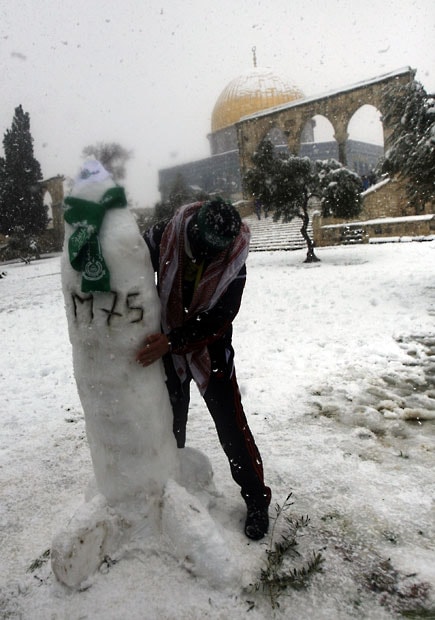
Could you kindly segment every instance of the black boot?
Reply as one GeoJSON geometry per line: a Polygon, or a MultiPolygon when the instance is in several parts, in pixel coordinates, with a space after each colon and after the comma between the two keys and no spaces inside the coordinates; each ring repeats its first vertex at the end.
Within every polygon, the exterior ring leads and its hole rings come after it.
{"type": "Polygon", "coordinates": [[[268,531],[269,525],[268,506],[262,506],[252,503],[247,506],[247,515],[244,532],[247,537],[253,540],[259,540],[263,538],[268,531]]]}

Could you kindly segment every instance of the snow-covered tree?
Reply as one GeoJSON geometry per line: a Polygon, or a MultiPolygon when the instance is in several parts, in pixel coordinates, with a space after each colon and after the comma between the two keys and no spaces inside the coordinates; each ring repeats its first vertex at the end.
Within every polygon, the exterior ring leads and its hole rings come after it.
{"type": "Polygon", "coordinates": [[[185,179],[181,173],[178,173],[170,186],[167,200],[156,203],[155,208],[155,214],[157,221],[171,217],[180,206],[193,202],[208,199],[209,194],[200,189],[193,188],[187,185],[185,179]]]}
{"type": "Polygon", "coordinates": [[[260,145],[258,150],[254,154],[252,158],[254,165],[252,169],[248,170],[244,178],[244,186],[253,197],[261,202],[266,211],[272,210],[274,221],[290,222],[294,217],[299,217],[302,221],[301,233],[305,240],[308,248],[306,262],[319,261],[314,252],[314,245],[308,233],[309,216],[308,209],[308,201],[311,194],[310,187],[312,180],[312,166],[309,158],[287,157],[277,157],[273,145],[269,140],[265,140],[260,145]]]}
{"type": "Polygon", "coordinates": [[[407,193],[410,203],[415,206],[416,213],[423,211],[426,204],[434,202],[435,192],[435,98],[427,93],[421,84],[414,80],[404,85],[396,84],[386,89],[384,95],[384,106],[385,112],[383,118],[386,125],[392,128],[392,133],[389,139],[389,145],[382,164],[382,172],[399,175],[407,179],[407,193]]]}
{"type": "Polygon", "coordinates": [[[316,161],[314,165],[315,175],[312,191],[320,197],[323,217],[333,217],[346,219],[350,219],[358,216],[362,208],[362,203],[361,192],[363,188],[361,179],[358,174],[342,166],[338,161],[332,159],[330,160],[322,160],[316,161]],[[316,190],[316,183],[318,186],[316,190]]]}
{"type": "Polygon", "coordinates": [[[270,140],[263,140],[260,144],[257,151],[253,153],[252,160],[254,167],[248,170],[243,180],[245,189],[257,200],[259,200],[263,208],[266,213],[270,210],[274,208],[275,198],[275,189],[276,181],[275,177],[276,167],[276,156],[273,144],[270,140]]]}
{"type": "Polygon", "coordinates": [[[244,185],[248,192],[263,203],[265,208],[273,211],[273,220],[287,222],[298,216],[302,221],[301,233],[305,240],[308,248],[306,262],[319,261],[314,252],[314,245],[308,233],[309,215],[308,207],[310,198],[315,195],[321,199],[325,216],[352,217],[361,210],[361,181],[357,175],[341,166],[338,162],[331,161],[323,162],[312,162],[308,157],[277,156],[271,142],[267,140],[261,144],[252,159],[254,167],[248,171],[244,178],[244,185]]]}
{"type": "Polygon", "coordinates": [[[126,149],[118,143],[113,142],[109,143],[103,142],[99,142],[94,145],[89,145],[83,148],[82,153],[82,157],[87,158],[93,158],[101,162],[101,163],[111,174],[115,182],[120,182],[126,177],[126,164],[133,157],[133,152],[126,149]]]}
{"type": "Polygon", "coordinates": [[[29,114],[24,112],[21,105],[16,108],[11,128],[6,130],[3,141],[4,151],[4,157],[0,158],[0,232],[6,235],[19,234],[20,237],[37,234],[45,230],[48,222],[47,209],[43,202],[43,197],[38,183],[42,180],[41,168],[33,153],[33,139],[30,132],[30,119],[29,114]]]}

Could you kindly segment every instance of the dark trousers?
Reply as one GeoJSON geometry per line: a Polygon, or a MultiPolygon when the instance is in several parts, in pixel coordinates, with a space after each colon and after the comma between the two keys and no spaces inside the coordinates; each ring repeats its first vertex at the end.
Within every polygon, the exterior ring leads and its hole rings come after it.
{"type": "MultiPolygon", "coordinates": [[[[232,477],[241,489],[241,494],[248,505],[254,503],[260,506],[268,506],[271,499],[271,491],[264,483],[264,478],[262,460],[245,416],[233,364],[234,351],[227,347],[223,354],[212,355],[212,373],[204,397],[208,409],[214,421],[220,442],[228,459],[232,477]]],[[[179,448],[183,448],[185,444],[190,392],[191,375],[182,383],[174,370],[171,355],[164,358],[168,390],[174,414],[173,430],[179,448]]]]}

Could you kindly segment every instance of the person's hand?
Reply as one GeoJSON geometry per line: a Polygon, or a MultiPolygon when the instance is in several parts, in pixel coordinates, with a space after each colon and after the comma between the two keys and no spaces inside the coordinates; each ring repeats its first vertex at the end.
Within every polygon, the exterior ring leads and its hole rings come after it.
{"type": "Polygon", "coordinates": [[[136,353],[136,361],[143,366],[146,367],[150,365],[159,359],[164,355],[170,351],[170,344],[168,338],[165,334],[160,333],[149,335],[145,340],[144,346],[136,353]]]}

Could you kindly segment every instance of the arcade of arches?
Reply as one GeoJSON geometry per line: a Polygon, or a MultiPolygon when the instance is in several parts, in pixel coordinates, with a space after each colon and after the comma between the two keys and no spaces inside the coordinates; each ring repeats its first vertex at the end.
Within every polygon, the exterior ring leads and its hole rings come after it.
{"type": "MultiPolygon", "coordinates": [[[[278,107],[244,117],[236,123],[237,131],[237,139],[242,177],[251,164],[251,157],[258,145],[269,133],[273,129],[279,129],[286,138],[289,152],[295,155],[299,153],[303,131],[314,116],[321,115],[328,119],[333,126],[335,139],[338,147],[338,158],[341,163],[347,165],[346,147],[349,136],[348,127],[353,115],[364,105],[371,105],[383,112],[382,94],[385,86],[392,82],[407,83],[413,79],[415,72],[408,67],[401,70],[371,79],[342,90],[319,97],[299,100],[278,107]]],[[[384,126],[384,140],[387,147],[391,131],[389,127],[384,126]]]]}
{"type": "MultiPolygon", "coordinates": [[[[315,116],[320,115],[327,118],[333,127],[334,137],[337,143],[338,159],[343,165],[348,165],[347,157],[349,142],[348,128],[354,114],[365,105],[372,105],[383,115],[383,93],[386,85],[394,83],[406,84],[414,79],[415,71],[408,67],[401,70],[372,79],[340,91],[313,98],[304,99],[244,117],[236,123],[240,171],[242,178],[252,163],[252,156],[257,147],[265,137],[276,135],[284,136],[286,147],[291,154],[298,155],[301,151],[307,126],[315,116]]],[[[433,216],[433,205],[428,204],[424,212],[416,214],[415,209],[407,200],[406,189],[406,180],[394,178],[375,185],[374,191],[364,196],[363,209],[358,219],[365,223],[365,237],[412,236],[432,235],[435,228],[435,216],[433,216]],[[387,218],[399,218],[394,225],[387,218]],[[378,222],[379,217],[386,218],[383,225],[378,222]],[[412,221],[406,220],[412,215],[412,221]]],[[[343,228],[336,224],[348,224],[341,220],[323,220],[319,215],[313,219],[314,239],[316,245],[332,245],[342,242],[343,228]]],[[[387,149],[392,132],[392,128],[383,124],[384,144],[387,149]]]]}
{"type": "Polygon", "coordinates": [[[381,124],[379,117],[383,110],[382,93],[385,86],[393,82],[405,83],[413,79],[415,72],[408,67],[352,85],[318,97],[305,97],[298,87],[280,78],[272,70],[255,66],[252,70],[232,80],[224,89],[215,104],[211,119],[211,132],[208,137],[210,143],[211,157],[159,170],[159,188],[162,200],[167,200],[177,178],[182,178],[187,186],[200,189],[210,194],[219,194],[238,202],[250,198],[243,195],[242,179],[246,171],[252,164],[251,156],[265,136],[278,148],[298,156],[307,156],[311,159],[337,159],[361,176],[371,174],[383,153],[383,145],[371,143],[369,138],[353,139],[353,132],[349,127],[364,108],[370,108],[377,117],[376,122],[379,127],[380,142],[387,146],[392,129],[381,124]],[[315,141],[315,124],[318,117],[323,117],[331,128],[329,141],[315,141]]]}

